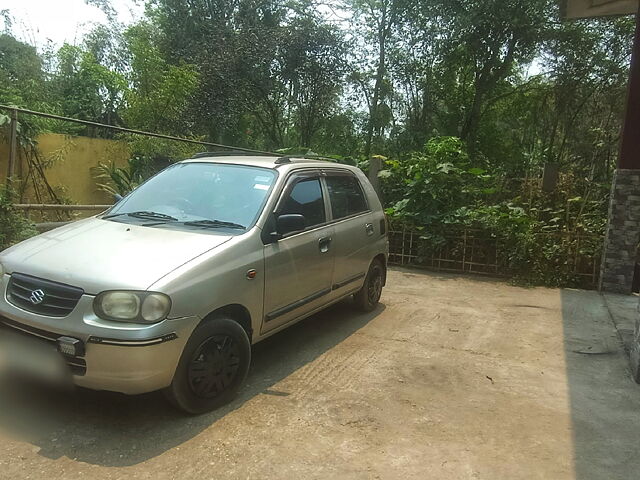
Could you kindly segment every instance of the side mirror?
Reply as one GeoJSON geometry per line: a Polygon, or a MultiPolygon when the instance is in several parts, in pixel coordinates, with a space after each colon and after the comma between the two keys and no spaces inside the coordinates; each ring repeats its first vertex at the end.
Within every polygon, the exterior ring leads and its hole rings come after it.
{"type": "Polygon", "coordinates": [[[276,224],[276,228],[277,234],[281,237],[290,233],[298,232],[304,230],[306,226],[306,221],[304,216],[299,214],[285,214],[277,217],[276,224]]]}
{"type": "Polygon", "coordinates": [[[115,202],[116,203],[122,200],[123,198],[123,196],[117,193],[113,194],[115,202]]]}

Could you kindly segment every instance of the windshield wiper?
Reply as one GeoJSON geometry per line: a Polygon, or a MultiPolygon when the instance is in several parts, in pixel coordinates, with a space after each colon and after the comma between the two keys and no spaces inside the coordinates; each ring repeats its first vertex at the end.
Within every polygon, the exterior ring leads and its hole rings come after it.
{"type": "Polygon", "coordinates": [[[206,220],[187,221],[182,224],[189,226],[197,226],[215,228],[225,228],[242,229],[246,229],[246,226],[236,223],[217,220],[210,220],[204,219],[206,220]]]}
{"type": "Polygon", "coordinates": [[[156,212],[148,211],[138,211],[134,212],[129,212],[113,214],[102,217],[104,219],[108,219],[113,218],[119,216],[125,215],[136,218],[145,219],[159,220],[174,221],[178,221],[178,219],[172,216],[156,212]]]}

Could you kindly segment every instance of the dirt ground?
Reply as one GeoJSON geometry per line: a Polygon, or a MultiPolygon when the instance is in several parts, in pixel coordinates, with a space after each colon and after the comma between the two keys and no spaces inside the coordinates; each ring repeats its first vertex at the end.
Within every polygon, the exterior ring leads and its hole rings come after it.
{"type": "Polygon", "coordinates": [[[256,346],[251,374],[237,401],[222,410],[199,417],[185,417],[175,412],[156,394],[134,397],[86,391],[42,400],[18,413],[5,411],[0,420],[0,478],[95,479],[137,478],[358,479],[627,479],[640,477],[637,441],[640,428],[640,388],[631,381],[624,353],[605,301],[597,292],[512,287],[500,281],[393,269],[379,309],[368,316],[356,313],[347,301],[321,313],[256,346]],[[31,429],[19,428],[28,418],[31,429]]]}

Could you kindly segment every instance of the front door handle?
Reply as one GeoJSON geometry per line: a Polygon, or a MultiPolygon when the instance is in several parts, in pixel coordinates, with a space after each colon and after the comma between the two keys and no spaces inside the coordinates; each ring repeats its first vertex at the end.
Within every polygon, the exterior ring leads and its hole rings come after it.
{"type": "Polygon", "coordinates": [[[329,250],[330,244],[333,238],[329,237],[323,237],[319,239],[319,249],[321,253],[327,253],[329,250]]]}
{"type": "Polygon", "coordinates": [[[374,234],[374,228],[372,223],[368,223],[365,225],[365,229],[368,236],[370,236],[374,234]]]}

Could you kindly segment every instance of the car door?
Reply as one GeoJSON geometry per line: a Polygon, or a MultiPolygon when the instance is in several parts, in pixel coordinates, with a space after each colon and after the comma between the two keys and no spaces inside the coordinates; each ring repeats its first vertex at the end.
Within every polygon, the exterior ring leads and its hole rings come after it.
{"type": "Polygon", "coordinates": [[[336,258],[332,286],[332,297],[339,297],[358,289],[362,285],[372,259],[371,245],[374,240],[374,234],[373,215],[362,187],[359,180],[352,172],[345,170],[326,170],[324,178],[330,202],[330,215],[335,229],[332,245],[334,249],[336,258]]]}
{"type": "Polygon", "coordinates": [[[305,217],[306,227],[303,231],[289,235],[264,246],[265,262],[265,284],[263,333],[274,329],[318,308],[327,302],[331,289],[335,256],[333,246],[334,227],[328,224],[328,204],[319,171],[306,171],[291,176],[288,180],[281,197],[277,203],[272,224],[279,215],[290,214],[300,214],[305,217]]]}

